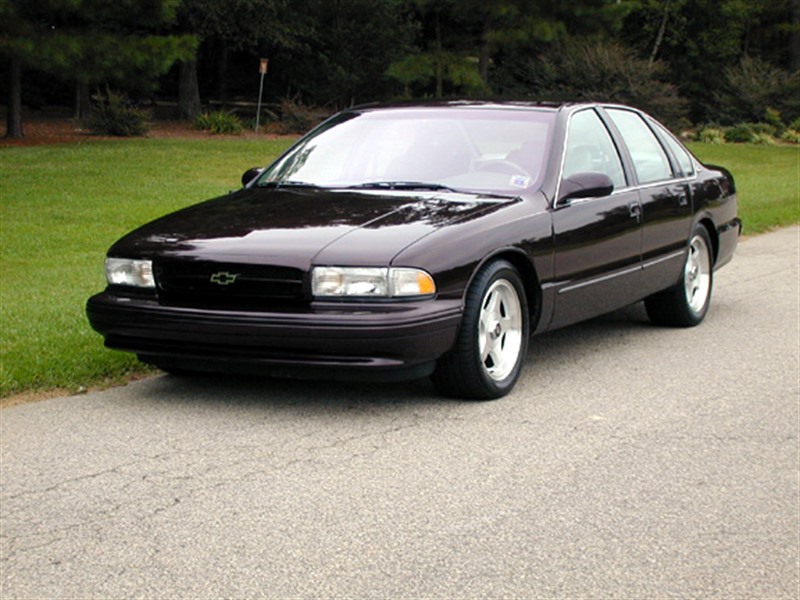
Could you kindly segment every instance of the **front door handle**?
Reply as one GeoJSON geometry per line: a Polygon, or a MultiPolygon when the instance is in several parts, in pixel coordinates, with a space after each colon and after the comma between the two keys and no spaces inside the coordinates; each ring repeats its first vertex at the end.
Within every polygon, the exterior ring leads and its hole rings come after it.
{"type": "Polygon", "coordinates": [[[635,218],[638,223],[641,219],[642,213],[642,208],[640,202],[634,202],[629,204],[630,217],[635,218]]]}

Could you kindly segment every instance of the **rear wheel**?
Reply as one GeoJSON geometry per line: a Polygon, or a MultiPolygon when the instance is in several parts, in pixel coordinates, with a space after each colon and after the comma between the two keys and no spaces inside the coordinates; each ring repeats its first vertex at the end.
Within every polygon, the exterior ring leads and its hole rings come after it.
{"type": "Polygon", "coordinates": [[[432,380],[439,391],[445,395],[468,399],[491,399],[498,398],[510,392],[518,379],[527,349],[529,329],[528,305],[524,288],[519,272],[508,261],[498,260],[483,267],[474,280],[467,294],[461,328],[453,348],[439,359],[432,380]]]}
{"type": "Polygon", "coordinates": [[[675,286],[646,298],[645,305],[649,317],[655,324],[681,327],[690,327],[699,324],[705,316],[710,304],[713,282],[713,257],[711,240],[705,226],[698,225],[695,229],[689,244],[688,252],[681,278],[675,286]]]}

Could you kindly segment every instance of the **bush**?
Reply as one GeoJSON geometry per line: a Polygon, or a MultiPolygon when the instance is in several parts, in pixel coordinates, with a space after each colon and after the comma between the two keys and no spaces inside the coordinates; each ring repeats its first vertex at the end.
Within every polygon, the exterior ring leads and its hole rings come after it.
{"type": "Polygon", "coordinates": [[[793,128],[787,128],[780,137],[781,141],[782,141],[794,144],[800,144],[800,130],[793,128]]]}
{"type": "Polygon", "coordinates": [[[713,127],[705,127],[698,131],[695,137],[696,141],[711,144],[724,144],[726,140],[723,130],[713,127]]]}
{"type": "Polygon", "coordinates": [[[780,111],[772,108],[768,107],[764,116],[764,122],[772,127],[774,131],[771,135],[779,135],[785,130],[785,126],[782,120],[780,111]]]}
{"type": "Polygon", "coordinates": [[[770,146],[776,144],[776,140],[772,135],[764,133],[756,133],[754,136],[753,143],[760,145],[766,145],[770,146]]]}
{"type": "Polygon", "coordinates": [[[778,132],[778,128],[772,124],[768,123],[749,123],[747,124],[753,133],[757,135],[767,135],[772,137],[776,136],[778,132]]]}
{"type": "Polygon", "coordinates": [[[738,64],[724,70],[725,84],[715,95],[717,117],[724,123],[732,124],[741,121],[765,120],[778,128],[782,127],[782,116],[788,119],[797,118],[800,107],[800,72],[791,73],[768,62],[756,58],[746,57],[738,64]]]}
{"type": "Polygon", "coordinates": [[[662,63],[639,58],[630,50],[615,42],[582,42],[570,41],[563,44],[554,44],[537,59],[529,59],[518,68],[515,77],[527,94],[535,94],[537,98],[561,101],[588,101],[615,102],[635,106],[650,113],[669,126],[676,127],[686,111],[687,102],[678,95],[676,86],[667,81],[668,75],[666,66],[662,63]]]}
{"type": "Polygon", "coordinates": [[[733,143],[752,143],[764,145],[772,145],[776,143],[777,128],[769,123],[741,123],[736,125],[729,127],[724,130],[725,141],[733,143]]]}
{"type": "Polygon", "coordinates": [[[124,137],[145,135],[148,131],[150,114],[146,111],[133,106],[125,94],[107,89],[105,94],[97,94],[93,96],[95,107],[87,125],[92,132],[99,135],[108,135],[124,137]]]}
{"type": "Polygon", "coordinates": [[[281,120],[278,127],[281,133],[304,133],[323,121],[332,114],[331,111],[318,107],[305,105],[299,99],[290,97],[285,97],[280,102],[281,116],[281,120]]]}
{"type": "Polygon", "coordinates": [[[217,111],[208,113],[208,112],[202,114],[197,117],[194,123],[194,128],[202,130],[206,130],[213,134],[241,134],[244,129],[241,120],[233,112],[217,111]]]}
{"type": "Polygon", "coordinates": [[[703,127],[694,136],[695,141],[712,144],[735,143],[749,143],[761,145],[775,145],[778,139],[792,143],[799,143],[794,141],[799,134],[791,129],[785,129],[779,134],[779,129],[769,123],[740,123],[730,127],[722,128],[710,126],[703,127]]]}
{"type": "Polygon", "coordinates": [[[726,142],[733,143],[751,143],[755,141],[756,136],[756,132],[754,132],[750,125],[746,123],[742,123],[726,128],[724,131],[724,138],[726,142]]]}

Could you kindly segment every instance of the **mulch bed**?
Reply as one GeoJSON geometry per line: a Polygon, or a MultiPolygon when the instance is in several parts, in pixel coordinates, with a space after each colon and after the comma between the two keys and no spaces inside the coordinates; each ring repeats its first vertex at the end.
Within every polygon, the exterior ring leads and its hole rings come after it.
{"type": "MultiPolygon", "coordinates": [[[[35,113],[24,115],[23,124],[24,139],[10,139],[5,137],[6,131],[5,117],[0,124],[0,147],[18,147],[68,143],[79,143],[87,141],[122,139],[126,138],[93,135],[79,120],[64,116],[41,115],[35,113]]],[[[266,129],[260,132],[246,131],[240,135],[213,135],[206,131],[194,129],[191,124],[183,121],[157,119],[151,122],[151,127],[146,137],[152,138],[213,139],[267,139],[292,138],[297,136],[286,136],[273,133],[266,129]]]]}

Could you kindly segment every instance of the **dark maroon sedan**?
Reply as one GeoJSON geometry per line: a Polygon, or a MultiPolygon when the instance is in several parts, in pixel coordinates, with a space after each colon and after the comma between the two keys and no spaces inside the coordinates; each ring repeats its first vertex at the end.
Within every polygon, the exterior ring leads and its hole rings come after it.
{"type": "Polygon", "coordinates": [[[467,398],[497,398],[509,392],[518,379],[531,335],[574,323],[643,300],[654,323],[690,327],[703,321],[711,298],[713,271],[731,259],[741,229],[733,180],[725,169],[702,165],[662,126],[640,111],[617,105],[449,102],[445,103],[354,108],[338,114],[309,133],[266,169],[247,171],[242,190],[171,214],[139,228],[113,245],[106,260],[108,288],[88,301],[88,318],[110,348],[135,352],[141,360],[171,372],[244,372],[283,376],[399,379],[431,376],[441,393],[467,398]]]}

